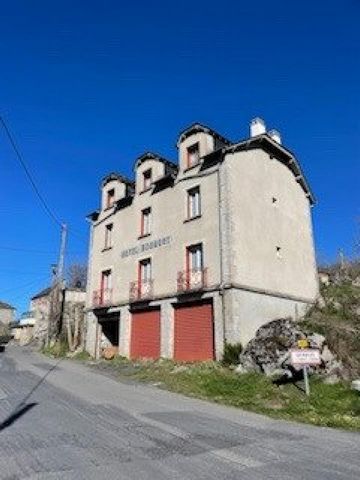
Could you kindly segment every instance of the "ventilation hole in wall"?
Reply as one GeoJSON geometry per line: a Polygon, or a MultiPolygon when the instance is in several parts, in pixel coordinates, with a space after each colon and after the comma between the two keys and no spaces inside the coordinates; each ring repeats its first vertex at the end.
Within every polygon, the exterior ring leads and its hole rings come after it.
{"type": "Polygon", "coordinates": [[[276,253],[277,257],[281,259],[282,257],[282,250],[280,246],[276,246],[276,253]]]}
{"type": "Polygon", "coordinates": [[[275,197],[272,197],[272,204],[276,204],[278,201],[279,200],[275,197]]]}

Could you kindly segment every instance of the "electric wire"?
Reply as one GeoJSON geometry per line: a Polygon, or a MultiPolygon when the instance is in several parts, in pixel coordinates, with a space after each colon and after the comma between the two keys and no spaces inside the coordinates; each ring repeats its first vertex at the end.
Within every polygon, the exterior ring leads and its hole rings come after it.
{"type": "Polygon", "coordinates": [[[3,117],[0,114],[0,122],[13,149],[17,158],[25,173],[35,193],[43,207],[49,216],[58,226],[62,227],[62,223],[55,214],[49,206],[40,191],[36,184],[35,180],[26,164],[22,155],[8,126],[3,117]]]}
{"type": "MultiPolygon", "coordinates": [[[[21,247],[1,246],[0,244],[0,250],[29,253],[36,254],[57,255],[57,252],[54,251],[36,250],[21,247]]],[[[71,252],[67,252],[67,254],[76,256],[77,255],[81,255],[85,252],[81,251],[69,251],[71,252]]]]}

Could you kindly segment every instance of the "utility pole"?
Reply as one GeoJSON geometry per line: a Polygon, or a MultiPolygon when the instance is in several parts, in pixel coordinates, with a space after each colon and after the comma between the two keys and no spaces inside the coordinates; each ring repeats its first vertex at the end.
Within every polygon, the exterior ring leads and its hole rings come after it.
{"type": "Polygon", "coordinates": [[[62,301],[61,299],[64,275],[65,252],[66,248],[67,232],[67,224],[61,224],[61,238],[59,256],[58,262],[51,289],[50,298],[50,311],[48,324],[47,341],[47,346],[58,337],[61,327],[61,316],[62,301]]]}
{"type": "Polygon", "coordinates": [[[57,278],[58,282],[62,282],[64,274],[64,268],[65,254],[67,235],[67,225],[62,223],[61,228],[61,240],[59,258],[57,272],[57,278]]]}
{"type": "Polygon", "coordinates": [[[345,265],[344,254],[342,249],[339,249],[339,252],[340,266],[343,271],[345,265]]]}

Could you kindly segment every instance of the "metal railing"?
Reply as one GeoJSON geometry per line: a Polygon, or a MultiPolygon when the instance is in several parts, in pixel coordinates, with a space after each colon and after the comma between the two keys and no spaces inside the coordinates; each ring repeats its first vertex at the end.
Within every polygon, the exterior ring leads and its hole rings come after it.
{"type": "Polygon", "coordinates": [[[107,306],[111,305],[112,301],[112,288],[107,288],[105,289],[95,290],[93,293],[93,306],[98,307],[107,306]]]}
{"type": "Polygon", "coordinates": [[[142,300],[148,300],[153,298],[153,280],[149,280],[147,281],[143,281],[139,282],[139,281],[130,282],[129,296],[130,302],[132,302],[142,300]]]}
{"type": "Polygon", "coordinates": [[[179,271],[177,277],[177,292],[183,292],[196,290],[200,290],[207,287],[207,275],[208,271],[207,267],[200,269],[191,269],[187,270],[179,271]]]}

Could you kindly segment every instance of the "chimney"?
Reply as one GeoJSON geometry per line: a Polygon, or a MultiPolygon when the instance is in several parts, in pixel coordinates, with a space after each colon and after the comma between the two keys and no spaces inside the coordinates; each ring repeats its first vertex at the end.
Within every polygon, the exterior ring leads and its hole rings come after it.
{"type": "Polygon", "coordinates": [[[271,138],[279,144],[281,144],[281,136],[278,130],[273,129],[269,131],[268,134],[271,138]]]}
{"type": "Polygon", "coordinates": [[[250,137],[254,137],[266,133],[265,121],[258,117],[257,117],[253,119],[250,124],[250,137]]]}

